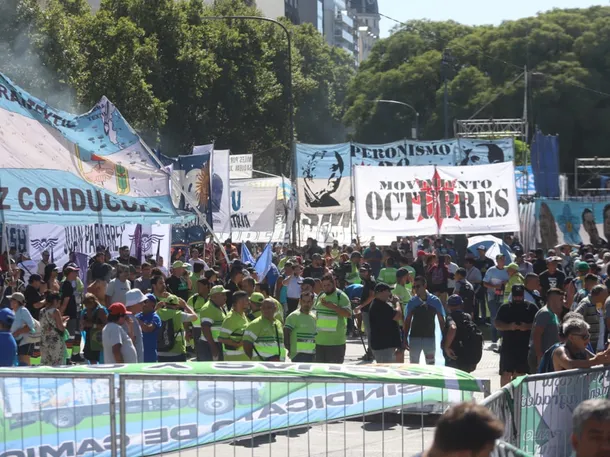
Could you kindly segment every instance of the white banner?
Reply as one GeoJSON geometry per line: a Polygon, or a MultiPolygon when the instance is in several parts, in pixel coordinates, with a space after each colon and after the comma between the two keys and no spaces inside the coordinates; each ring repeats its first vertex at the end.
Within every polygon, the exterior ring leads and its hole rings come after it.
{"type": "Polygon", "coordinates": [[[277,195],[277,188],[254,188],[250,186],[245,186],[233,185],[231,189],[231,228],[232,232],[246,231],[272,231],[275,224],[275,219],[277,195]]]}
{"type": "Polygon", "coordinates": [[[214,150],[212,158],[213,179],[212,182],[212,195],[216,197],[216,203],[213,198],[212,214],[213,224],[213,230],[216,232],[223,232],[228,231],[231,225],[230,186],[230,150],[214,150]],[[222,183],[222,186],[216,184],[215,182],[222,183]]]}
{"type": "Polygon", "coordinates": [[[437,167],[433,166],[415,167],[376,167],[358,166],[354,167],[357,226],[359,236],[389,235],[394,236],[418,236],[440,234],[466,234],[516,232],[520,230],[513,164],[508,162],[474,167],[437,167]]]}
{"type": "Polygon", "coordinates": [[[241,155],[230,155],[230,179],[251,179],[253,171],[253,154],[243,154],[241,155]]]}
{"type": "MultiPolygon", "coordinates": [[[[60,226],[50,224],[34,225],[29,227],[29,252],[32,259],[38,262],[41,258],[41,253],[46,250],[52,254],[53,261],[60,268],[69,261],[69,251],[82,253],[93,257],[98,246],[103,246],[109,249],[113,257],[117,257],[119,248],[123,246],[131,246],[136,226],[135,224],[115,226],[104,224],[99,224],[75,226],[60,226]]],[[[171,234],[171,225],[167,224],[142,225],[142,251],[143,255],[151,254],[156,257],[157,251],[165,260],[167,266],[170,258],[171,234]]]]}

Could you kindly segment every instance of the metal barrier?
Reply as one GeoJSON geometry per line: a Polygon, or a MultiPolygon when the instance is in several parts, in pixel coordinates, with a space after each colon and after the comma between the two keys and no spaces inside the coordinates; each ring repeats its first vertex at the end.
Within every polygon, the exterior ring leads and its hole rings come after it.
{"type": "Polygon", "coordinates": [[[604,366],[586,370],[573,370],[527,376],[489,397],[482,403],[501,417],[507,427],[504,440],[516,447],[535,456],[569,457],[572,452],[570,440],[572,428],[572,413],[575,407],[584,400],[594,398],[607,398],[610,386],[610,370],[604,366]]]}

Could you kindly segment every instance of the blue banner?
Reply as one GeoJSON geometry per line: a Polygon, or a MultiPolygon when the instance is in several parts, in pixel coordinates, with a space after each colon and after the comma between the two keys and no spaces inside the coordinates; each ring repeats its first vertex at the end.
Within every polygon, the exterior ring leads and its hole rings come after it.
{"type": "Polygon", "coordinates": [[[0,73],[0,180],[0,218],[3,222],[25,224],[48,223],[51,219],[54,223],[65,225],[96,223],[120,224],[134,222],[175,222],[179,218],[169,196],[168,176],[160,170],[150,155],[149,149],[121,115],[117,108],[105,97],[87,113],[78,116],[54,109],[27,93],[0,73]]]}
{"type": "Polygon", "coordinates": [[[537,192],[541,197],[556,198],[560,197],[559,180],[559,141],[558,136],[549,135],[545,135],[541,132],[537,131],[533,139],[531,149],[531,160],[537,192]]]}

